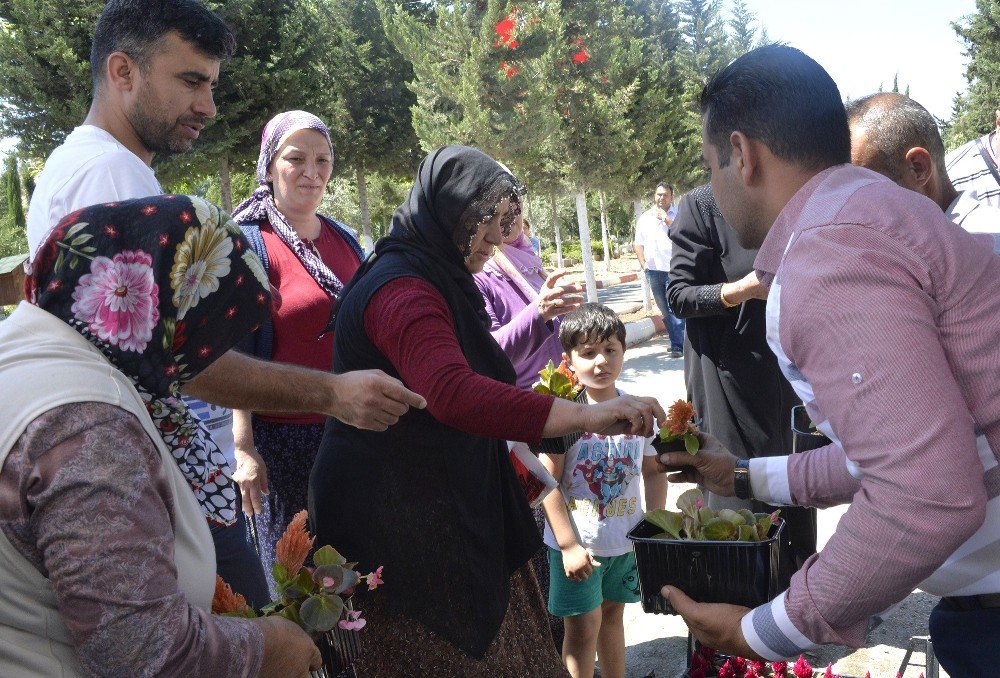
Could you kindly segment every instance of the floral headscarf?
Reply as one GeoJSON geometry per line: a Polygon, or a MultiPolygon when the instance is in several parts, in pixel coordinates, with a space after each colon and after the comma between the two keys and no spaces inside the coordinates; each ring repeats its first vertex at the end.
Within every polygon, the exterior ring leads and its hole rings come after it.
{"type": "Polygon", "coordinates": [[[160,435],[210,521],[230,525],[236,520],[236,493],[228,464],[200,420],[191,414],[181,398],[180,388],[264,321],[270,301],[269,286],[262,266],[235,224],[219,208],[195,197],[166,195],[88,207],[68,215],[53,230],[37,254],[26,282],[27,299],[57,317],[81,334],[136,386],[160,435]]]}
{"type": "Polygon", "coordinates": [[[272,186],[267,180],[267,172],[279,149],[288,136],[301,129],[312,129],[322,133],[330,146],[331,158],[333,154],[332,142],[326,125],[316,116],[304,111],[296,110],[278,114],[269,121],[263,131],[256,171],[258,186],[251,196],[238,205],[233,212],[233,219],[239,224],[258,223],[266,219],[275,232],[299,260],[305,269],[322,289],[333,299],[338,299],[344,285],[315,252],[302,240],[275,205],[272,186]]]}

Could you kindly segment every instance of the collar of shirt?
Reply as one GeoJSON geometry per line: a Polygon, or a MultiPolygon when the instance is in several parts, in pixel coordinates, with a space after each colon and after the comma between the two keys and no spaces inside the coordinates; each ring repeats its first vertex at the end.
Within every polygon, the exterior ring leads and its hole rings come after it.
{"type": "Polygon", "coordinates": [[[888,179],[872,171],[848,164],[842,164],[825,169],[812,177],[795,193],[779,214],[760,248],[754,264],[758,279],[765,285],[771,286],[789,243],[796,232],[811,225],[817,220],[811,217],[832,218],[833,214],[826,214],[827,207],[841,204],[836,202],[829,205],[824,200],[812,201],[819,188],[830,181],[833,185],[852,183],[857,183],[859,189],[862,184],[888,179]]]}

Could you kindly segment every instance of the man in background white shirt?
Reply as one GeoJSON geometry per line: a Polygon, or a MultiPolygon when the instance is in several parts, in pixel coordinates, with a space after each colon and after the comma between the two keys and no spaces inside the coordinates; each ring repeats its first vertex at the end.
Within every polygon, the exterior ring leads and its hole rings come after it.
{"type": "Polygon", "coordinates": [[[672,245],[669,235],[669,229],[677,212],[673,204],[673,187],[665,182],[660,182],[654,194],[654,206],[642,214],[637,221],[634,249],[640,266],[644,271],[653,296],[668,331],[671,347],[668,358],[678,358],[682,356],[684,341],[684,321],[675,317],[669,307],[666,292],[669,281],[669,275],[672,245]]]}

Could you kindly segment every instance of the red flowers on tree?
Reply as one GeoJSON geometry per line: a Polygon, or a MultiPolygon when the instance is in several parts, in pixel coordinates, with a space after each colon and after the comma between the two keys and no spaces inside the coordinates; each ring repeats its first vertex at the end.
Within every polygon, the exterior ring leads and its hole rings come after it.
{"type": "Polygon", "coordinates": [[[573,55],[572,60],[578,64],[582,64],[588,60],[590,56],[585,47],[582,47],[578,52],[573,55]]]}
{"type": "Polygon", "coordinates": [[[516,29],[516,9],[495,25],[494,29],[499,37],[493,46],[498,47],[504,45],[513,50],[519,46],[519,42],[514,37],[514,33],[516,29]]]}

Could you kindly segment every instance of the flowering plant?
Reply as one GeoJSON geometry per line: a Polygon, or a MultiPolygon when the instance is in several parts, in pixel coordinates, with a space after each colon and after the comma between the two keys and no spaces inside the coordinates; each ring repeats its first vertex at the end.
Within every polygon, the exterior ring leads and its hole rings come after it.
{"type": "Polygon", "coordinates": [[[315,539],[306,528],[308,513],[303,510],[296,514],[276,546],[276,561],[273,567],[273,574],[278,592],[278,599],[265,606],[258,612],[253,610],[242,595],[236,593],[217,575],[215,593],[212,604],[212,613],[251,618],[262,616],[280,615],[296,623],[314,638],[337,627],[349,631],[358,631],[366,625],[361,612],[353,609],[350,598],[356,586],[364,580],[371,591],[383,583],[381,566],[363,577],[354,569],[358,563],[348,563],[344,557],[331,546],[325,544],[313,554],[314,567],[304,566],[315,539]]]}
{"type": "Polygon", "coordinates": [[[772,513],[754,513],[746,509],[738,511],[723,509],[717,512],[706,506],[702,492],[698,489],[692,489],[681,494],[677,501],[678,513],[663,509],[646,512],[642,518],[648,522],[662,529],[654,538],[662,538],[719,541],[744,541],[757,542],[766,540],[773,525],[778,524],[779,510],[772,513]]]}
{"type": "Polygon", "coordinates": [[[539,380],[533,384],[532,391],[544,395],[549,395],[568,400],[575,400],[583,389],[576,376],[568,366],[565,360],[560,363],[559,367],[555,367],[554,363],[551,359],[545,368],[539,371],[539,380]]]}
{"type": "Polygon", "coordinates": [[[677,400],[668,408],[666,421],[659,431],[659,441],[666,443],[683,440],[686,451],[694,456],[700,448],[700,442],[698,436],[699,430],[695,421],[696,413],[695,409],[691,403],[685,400],[677,400]]]}

